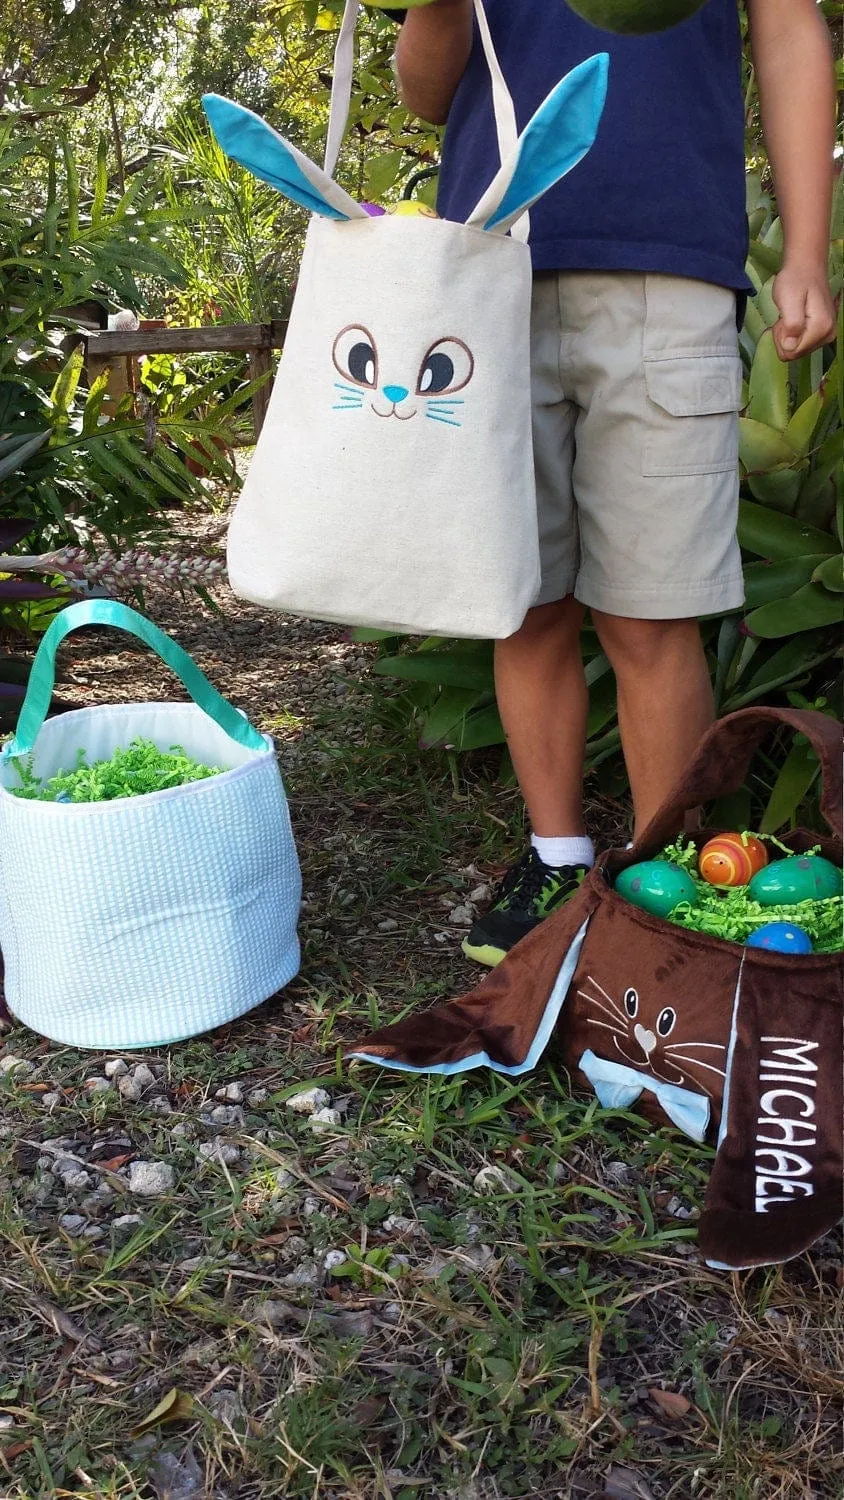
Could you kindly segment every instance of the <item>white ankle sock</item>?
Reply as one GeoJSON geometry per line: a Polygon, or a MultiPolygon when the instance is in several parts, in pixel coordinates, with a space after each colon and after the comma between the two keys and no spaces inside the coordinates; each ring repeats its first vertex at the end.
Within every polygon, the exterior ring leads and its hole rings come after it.
{"type": "Polygon", "coordinates": [[[563,866],[583,866],[590,867],[594,864],[595,852],[592,840],[586,836],[570,837],[543,837],[531,834],[531,845],[543,863],[552,868],[559,868],[563,866]]]}

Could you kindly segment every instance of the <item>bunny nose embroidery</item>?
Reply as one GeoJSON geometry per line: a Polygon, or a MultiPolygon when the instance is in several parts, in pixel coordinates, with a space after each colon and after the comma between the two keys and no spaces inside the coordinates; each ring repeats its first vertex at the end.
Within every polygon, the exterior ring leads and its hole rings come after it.
{"type": "Polygon", "coordinates": [[[408,395],[408,388],[397,385],[386,385],[382,388],[385,396],[392,402],[397,404],[403,401],[408,395]]]}
{"type": "Polygon", "coordinates": [[[647,1058],[656,1046],[656,1037],[653,1031],[646,1029],[637,1023],[634,1029],[634,1036],[647,1058]]]}

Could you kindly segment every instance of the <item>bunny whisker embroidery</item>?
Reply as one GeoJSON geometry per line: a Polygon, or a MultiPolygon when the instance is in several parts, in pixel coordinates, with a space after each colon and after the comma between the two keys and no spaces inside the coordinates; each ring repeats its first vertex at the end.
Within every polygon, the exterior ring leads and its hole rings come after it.
{"type": "Polygon", "coordinates": [[[663,1049],[667,1052],[682,1050],[687,1051],[691,1049],[702,1049],[726,1051],[726,1047],[722,1044],[688,1041],[669,1044],[663,1049]]]}
{"type": "Polygon", "coordinates": [[[685,1057],[681,1055],[673,1056],[665,1060],[673,1066],[678,1062],[684,1063],[688,1067],[695,1067],[704,1069],[717,1074],[723,1078],[727,1077],[725,1071],[714,1066],[693,1058],[685,1057]]]}
{"type": "MultiPolygon", "coordinates": [[[[586,982],[593,985],[625,1026],[627,1025],[627,1019],[617,1002],[612,998],[592,976],[587,976],[586,982]]],[[[584,995],[583,997],[588,999],[591,997],[584,995]]],[[[580,990],[578,994],[583,994],[580,990]]]]}
{"type": "Polygon", "coordinates": [[[617,1023],[621,1030],[621,1019],[618,1013],[614,1012],[595,997],[582,990],[578,990],[576,993],[588,1003],[617,1023]]]}
{"type": "Polygon", "coordinates": [[[614,1037],[618,1035],[622,1034],[618,1026],[590,1018],[590,1026],[594,1026],[603,1029],[608,1029],[613,1033],[614,1037]]]}
{"type": "Polygon", "coordinates": [[[457,427],[463,426],[461,422],[442,415],[440,413],[428,410],[425,414],[428,419],[457,427]]]}

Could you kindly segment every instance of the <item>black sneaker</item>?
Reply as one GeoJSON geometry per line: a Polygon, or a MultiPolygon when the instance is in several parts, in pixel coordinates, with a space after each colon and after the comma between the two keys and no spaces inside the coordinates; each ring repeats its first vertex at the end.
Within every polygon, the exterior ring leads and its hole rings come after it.
{"type": "Polygon", "coordinates": [[[588,872],[585,866],[548,867],[532,847],[506,874],[494,894],[489,909],[474,925],[462,945],[462,951],[469,958],[491,967],[496,966],[513,946],[544,919],[568,900],[577,889],[588,872]]]}

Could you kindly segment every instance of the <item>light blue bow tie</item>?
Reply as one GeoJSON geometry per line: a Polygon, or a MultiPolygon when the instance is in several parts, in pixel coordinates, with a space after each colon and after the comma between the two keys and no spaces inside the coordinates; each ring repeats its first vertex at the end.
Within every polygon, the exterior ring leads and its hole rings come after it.
{"type": "Polygon", "coordinates": [[[579,1067],[589,1080],[602,1106],[606,1108],[628,1109],[645,1090],[654,1095],[658,1103],[672,1123],[698,1143],[703,1142],[709,1122],[710,1104],[708,1097],[640,1073],[631,1067],[602,1058],[587,1049],[580,1059],[579,1067]]]}

